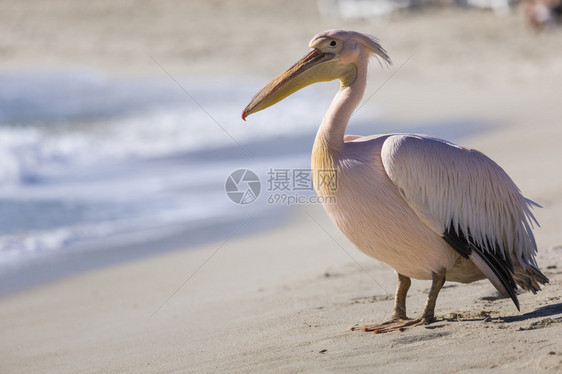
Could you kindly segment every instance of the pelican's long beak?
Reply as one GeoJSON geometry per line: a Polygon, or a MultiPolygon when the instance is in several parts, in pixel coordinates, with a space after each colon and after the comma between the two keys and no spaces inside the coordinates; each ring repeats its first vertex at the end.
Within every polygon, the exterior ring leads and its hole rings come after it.
{"type": "Polygon", "coordinates": [[[241,114],[244,121],[248,115],[255,113],[275,104],[299,90],[309,85],[314,83],[338,79],[342,71],[335,66],[341,65],[335,54],[331,53],[325,53],[315,48],[311,52],[286,71],[276,77],[260,91],[256,94],[241,114]]]}

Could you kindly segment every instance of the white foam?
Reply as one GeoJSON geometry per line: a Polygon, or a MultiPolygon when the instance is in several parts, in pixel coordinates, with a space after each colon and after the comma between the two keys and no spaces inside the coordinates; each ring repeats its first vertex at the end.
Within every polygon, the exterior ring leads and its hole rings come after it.
{"type": "MultiPolygon", "coordinates": [[[[261,159],[246,160],[243,165],[219,156],[213,161],[195,159],[178,163],[153,160],[211,149],[220,155],[223,149],[243,147],[255,142],[276,139],[281,136],[315,132],[338,84],[310,87],[285,100],[284,104],[253,115],[244,123],[240,117],[241,111],[265,81],[249,84],[233,81],[211,81],[179,80],[188,95],[171,80],[153,81],[112,81],[96,72],[75,71],[64,73],[21,74],[7,77],[0,75],[0,106],[10,109],[0,111],[0,201],[26,202],[32,206],[31,211],[10,210],[16,221],[24,223],[0,234],[0,264],[24,260],[30,256],[44,255],[76,243],[95,240],[126,232],[139,233],[147,229],[180,223],[195,226],[200,223],[217,221],[237,214],[241,209],[227,199],[223,189],[224,182],[229,173],[239,167],[253,167],[263,172],[269,167],[296,162],[286,155],[283,160],[261,159]],[[28,218],[17,214],[33,214],[33,220],[46,223],[24,226],[28,218]],[[48,210],[40,208],[45,201],[53,202],[55,208],[48,210]],[[48,224],[53,218],[57,214],[56,224],[48,224]]],[[[266,209],[265,203],[258,209],[266,209]]]]}

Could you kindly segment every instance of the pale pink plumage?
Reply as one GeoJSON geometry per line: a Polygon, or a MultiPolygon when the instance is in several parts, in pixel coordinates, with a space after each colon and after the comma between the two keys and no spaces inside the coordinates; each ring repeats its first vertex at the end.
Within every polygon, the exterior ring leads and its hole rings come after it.
{"type": "MultiPolygon", "coordinates": [[[[324,206],[333,221],[360,250],[390,265],[400,274],[419,279],[431,279],[433,273],[443,269],[447,272],[447,280],[469,282],[485,277],[484,270],[470,264],[441,237],[448,226],[471,234],[471,242],[494,256],[509,258],[516,263],[516,279],[522,278],[521,286],[535,291],[539,288],[533,276],[538,270],[535,259],[536,245],[531,229],[534,218],[529,208],[533,203],[522,196],[515,184],[497,164],[478,151],[460,147],[442,140],[418,135],[388,135],[350,138],[344,142],[344,133],[350,118],[363,96],[366,85],[367,67],[371,51],[359,42],[356,61],[357,79],[348,87],[342,87],[331,104],[319,129],[313,153],[327,152],[335,162],[339,185],[335,193],[337,203],[324,206]]],[[[353,40],[355,32],[333,30],[319,35],[353,40]]]]}
{"type": "MultiPolygon", "coordinates": [[[[349,84],[342,79],[342,85],[325,115],[317,134],[312,153],[312,167],[316,174],[324,170],[333,170],[337,178],[337,189],[332,191],[315,184],[318,195],[335,195],[335,202],[325,204],[324,208],[337,226],[357,248],[369,255],[392,266],[400,276],[393,320],[385,324],[366,327],[370,329],[388,331],[431,321],[437,295],[445,279],[466,283],[487,277],[502,295],[511,297],[518,308],[516,284],[535,293],[548,279],[539,271],[535,258],[537,249],[531,228],[535,220],[530,210],[534,203],[523,197],[509,176],[493,161],[478,151],[460,147],[445,141],[426,136],[398,134],[370,136],[344,136],[350,118],[362,99],[366,87],[368,63],[372,54],[391,61],[376,39],[352,31],[331,30],[316,36],[311,42],[311,47],[318,48],[319,53],[330,53],[328,44],[344,43],[337,57],[342,64],[355,64],[357,77],[349,84]],[[405,316],[405,298],[410,278],[434,280],[422,319],[411,322],[405,316]]],[[[252,102],[245,111],[254,109],[261,98],[252,102]]]]}

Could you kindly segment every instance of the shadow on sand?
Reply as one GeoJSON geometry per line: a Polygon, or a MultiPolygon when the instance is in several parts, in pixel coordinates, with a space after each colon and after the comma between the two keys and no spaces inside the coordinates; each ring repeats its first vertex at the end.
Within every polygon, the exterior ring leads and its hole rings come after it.
{"type": "MultiPolygon", "coordinates": [[[[562,303],[556,303],[558,304],[547,305],[539,308],[534,311],[526,313],[521,315],[513,316],[502,317],[498,317],[498,319],[508,323],[514,322],[518,322],[541,317],[548,317],[553,316],[562,315],[562,307],[562,303]]],[[[556,319],[562,318],[562,316],[557,318],[556,319]]]]}

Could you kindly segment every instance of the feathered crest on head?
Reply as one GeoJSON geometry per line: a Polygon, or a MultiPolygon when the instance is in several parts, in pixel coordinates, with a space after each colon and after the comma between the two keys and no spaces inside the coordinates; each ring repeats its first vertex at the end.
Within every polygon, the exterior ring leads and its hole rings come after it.
{"type": "Polygon", "coordinates": [[[391,59],[386,50],[381,46],[379,41],[376,37],[359,33],[355,33],[359,41],[371,54],[371,56],[376,56],[380,63],[379,57],[389,65],[393,65],[391,59]]]}
{"type": "Polygon", "coordinates": [[[386,50],[381,46],[379,41],[376,37],[366,34],[360,33],[355,31],[349,30],[333,29],[335,30],[328,30],[319,34],[313,38],[313,40],[322,37],[338,37],[344,39],[351,38],[358,42],[369,52],[371,56],[377,57],[377,60],[381,63],[381,59],[389,65],[393,65],[391,59],[386,50]]]}

